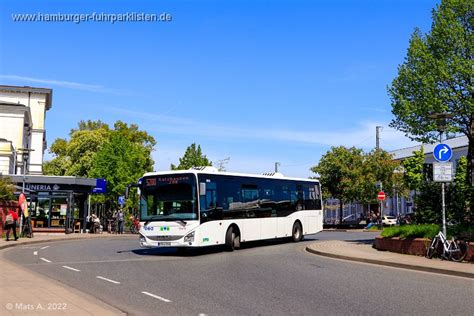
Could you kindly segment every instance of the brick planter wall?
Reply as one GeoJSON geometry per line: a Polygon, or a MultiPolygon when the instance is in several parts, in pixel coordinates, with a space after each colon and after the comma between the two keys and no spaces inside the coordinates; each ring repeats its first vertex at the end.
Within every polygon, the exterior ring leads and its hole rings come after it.
{"type": "MultiPolygon", "coordinates": [[[[403,239],[399,237],[388,238],[377,236],[374,242],[374,248],[381,250],[413,255],[425,256],[427,249],[430,244],[430,240],[423,238],[409,238],[403,239]]],[[[465,260],[467,261],[474,262],[474,243],[470,242],[469,245],[468,253],[465,260]]]]}

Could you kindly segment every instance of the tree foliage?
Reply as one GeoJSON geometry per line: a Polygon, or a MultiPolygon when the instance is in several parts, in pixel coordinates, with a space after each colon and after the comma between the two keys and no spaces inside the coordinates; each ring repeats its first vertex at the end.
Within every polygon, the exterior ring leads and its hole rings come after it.
{"type": "Polygon", "coordinates": [[[88,177],[92,164],[93,158],[107,140],[109,136],[110,130],[108,125],[99,121],[95,122],[91,121],[80,121],[78,124],[78,129],[72,129],[69,135],[71,140],[59,138],[54,141],[49,150],[50,153],[54,155],[53,159],[44,163],[43,169],[45,174],[50,175],[88,177]]]}
{"type": "Polygon", "coordinates": [[[194,143],[188,146],[182,158],[179,158],[179,165],[177,166],[171,163],[171,170],[186,170],[193,167],[212,166],[212,162],[203,154],[200,146],[194,143]]]}
{"type": "Polygon", "coordinates": [[[392,109],[395,119],[391,122],[391,126],[403,131],[412,139],[426,143],[436,141],[438,134],[438,121],[434,118],[429,118],[430,114],[447,112],[453,116],[446,120],[446,132],[462,133],[467,136],[469,141],[468,156],[469,165],[467,171],[472,174],[473,136],[471,131],[474,111],[473,94],[474,63],[473,48],[474,39],[472,34],[474,17],[474,2],[469,0],[443,0],[432,13],[433,22],[430,33],[424,34],[417,28],[410,39],[407,55],[404,62],[398,67],[398,75],[393,81],[388,91],[391,98],[392,109]]]}
{"type": "MultiPolygon", "coordinates": [[[[392,156],[384,150],[374,150],[369,153],[364,153],[362,149],[340,146],[338,147],[332,147],[330,151],[323,155],[318,165],[311,168],[312,172],[319,173],[324,198],[335,198],[340,200],[341,206],[343,202],[373,203],[377,201],[377,182],[381,181],[385,190],[387,195],[392,196],[394,191],[404,195],[406,191],[402,173],[399,162],[393,160],[392,156]]],[[[342,211],[340,215],[342,221],[342,211]]]]}
{"type": "Polygon", "coordinates": [[[63,175],[83,177],[106,178],[108,194],[104,197],[96,198],[111,205],[116,204],[117,196],[123,194],[127,185],[138,180],[146,172],[152,170],[154,163],[151,154],[156,144],[155,139],[145,131],[141,131],[136,124],[128,124],[121,121],[115,122],[113,129],[101,121],[79,121],[77,129],[72,129],[70,133],[70,139],[56,139],[49,150],[55,157],[50,161],[44,163],[44,173],[51,175],[63,175]]]}
{"type": "Polygon", "coordinates": [[[335,198],[340,200],[347,201],[350,194],[346,194],[353,178],[359,174],[360,163],[355,163],[362,154],[362,150],[354,147],[348,148],[341,146],[337,147],[331,147],[330,151],[326,152],[321,158],[317,166],[311,167],[311,171],[320,175],[320,180],[323,192],[325,198],[335,198]]]}
{"type": "Polygon", "coordinates": [[[388,195],[391,195],[391,189],[396,188],[404,192],[404,184],[401,176],[396,176],[400,166],[399,162],[393,160],[392,156],[388,152],[381,150],[374,150],[369,153],[364,153],[363,150],[353,147],[349,149],[343,146],[332,147],[321,159],[318,165],[311,168],[311,171],[320,174],[321,184],[325,193],[325,197],[337,198],[346,202],[351,201],[356,201],[364,203],[376,202],[377,191],[376,182],[381,181],[386,189],[388,195]]]}
{"type": "Polygon", "coordinates": [[[414,151],[412,157],[408,157],[403,161],[404,175],[404,180],[406,184],[409,189],[415,191],[419,190],[422,183],[423,177],[423,168],[425,157],[423,147],[418,151],[414,151]]]}
{"type": "Polygon", "coordinates": [[[13,200],[14,198],[14,194],[15,188],[13,184],[10,180],[9,178],[0,176],[0,201],[4,201],[13,200]]]}
{"type": "Polygon", "coordinates": [[[455,175],[453,183],[450,187],[449,193],[451,197],[448,206],[448,208],[450,211],[452,219],[458,222],[464,222],[468,221],[471,217],[469,204],[471,201],[471,192],[466,182],[467,158],[462,156],[457,163],[455,175]]]}
{"type": "Polygon", "coordinates": [[[137,135],[130,131],[134,129],[133,124],[130,129],[122,125],[118,129],[116,123],[116,128],[111,132],[106,142],[93,158],[92,165],[89,175],[96,178],[105,178],[107,182],[108,195],[111,196],[114,203],[118,196],[124,194],[126,186],[131,183],[135,183],[145,172],[152,171],[153,167],[153,161],[151,158],[152,140],[146,134],[145,137],[137,137],[137,135]]]}

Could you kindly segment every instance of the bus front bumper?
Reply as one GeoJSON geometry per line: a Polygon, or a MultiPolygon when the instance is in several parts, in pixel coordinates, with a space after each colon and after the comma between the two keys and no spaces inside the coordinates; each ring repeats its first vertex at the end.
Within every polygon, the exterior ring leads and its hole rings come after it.
{"type": "Polygon", "coordinates": [[[146,236],[140,234],[139,240],[141,248],[142,247],[151,248],[155,248],[157,247],[161,248],[174,247],[194,247],[199,246],[194,242],[194,238],[192,241],[188,238],[184,237],[178,240],[172,241],[156,241],[146,237],[146,236]]]}

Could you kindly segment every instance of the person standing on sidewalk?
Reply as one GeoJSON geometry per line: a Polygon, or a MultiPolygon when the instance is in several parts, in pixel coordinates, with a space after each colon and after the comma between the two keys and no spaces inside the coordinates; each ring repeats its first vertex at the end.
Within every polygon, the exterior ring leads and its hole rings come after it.
{"type": "Polygon", "coordinates": [[[120,208],[119,211],[117,213],[118,232],[119,234],[123,234],[124,230],[124,214],[122,210],[120,208]]]}
{"type": "Polygon", "coordinates": [[[18,214],[14,211],[11,209],[9,209],[7,214],[5,223],[6,237],[6,241],[9,241],[10,231],[12,228],[13,232],[14,240],[17,241],[18,239],[16,231],[18,218],[18,214]]]}

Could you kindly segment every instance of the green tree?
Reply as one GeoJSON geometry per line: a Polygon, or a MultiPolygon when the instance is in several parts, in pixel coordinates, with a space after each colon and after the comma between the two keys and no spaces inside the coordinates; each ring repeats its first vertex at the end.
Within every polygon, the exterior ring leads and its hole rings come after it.
{"type": "Polygon", "coordinates": [[[110,132],[108,125],[99,121],[80,121],[78,124],[78,129],[72,129],[70,133],[70,140],[59,138],[54,141],[49,150],[54,156],[53,160],[43,163],[44,174],[51,175],[88,177],[92,164],[93,158],[107,140],[110,132]]]}
{"type": "Polygon", "coordinates": [[[448,218],[456,221],[461,223],[466,221],[466,219],[470,219],[471,215],[469,212],[470,192],[469,187],[466,182],[467,157],[461,157],[457,163],[455,175],[454,179],[453,184],[448,186],[448,194],[449,198],[447,202],[448,218]]]}
{"type": "Polygon", "coordinates": [[[139,130],[137,126],[132,124],[129,128],[125,123],[119,121],[115,125],[106,142],[93,158],[90,176],[98,178],[105,178],[107,182],[107,196],[109,203],[115,204],[119,195],[123,195],[128,184],[134,183],[146,172],[152,171],[154,162],[151,158],[151,151],[155,143],[154,138],[139,130]]]}
{"type": "Polygon", "coordinates": [[[15,188],[13,184],[10,180],[9,178],[0,176],[0,201],[4,201],[13,200],[14,198],[14,194],[15,188]]]}
{"type": "Polygon", "coordinates": [[[331,147],[331,150],[322,156],[318,164],[310,169],[313,172],[319,174],[324,196],[326,198],[331,197],[340,200],[340,217],[339,221],[342,222],[342,215],[343,203],[356,199],[357,193],[357,189],[354,188],[354,180],[360,178],[360,176],[363,151],[354,147],[350,148],[349,149],[343,146],[331,147]]]}
{"type": "MultiPolygon", "coordinates": [[[[70,133],[70,140],[62,139],[56,139],[50,148],[50,152],[56,157],[44,164],[44,170],[46,174],[55,175],[65,175],[85,177],[105,178],[108,184],[108,192],[106,196],[98,195],[93,197],[93,202],[107,203],[109,207],[116,205],[118,195],[123,195],[126,186],[132,182],[136,182],[145,172],[151,171],[154,163],[150,156],[156,144],[155,139],[145,131],[141,131],[136,124],[127,124],[121,121],[116,121],[112,130],[108,125],[100,121],[79,121],[77,129],[72,129],[70,133]]],[[[132,207],[134,195],[128,202],[132,207]]]]}
{"type": "Polygon", "coordinates": [[[394,160],[391,154],[383,150],[376,149],[365,155],[363,170],[360,177],[358,186],[360,191],[359,201],[366,203],[373,203],[377,201],[377,182],[382,182],[382,188],[387,196],[394,197],[396,191],[399,195],[406,195],[407,192],[405,183],[401,171],[401,166],[400,162],[394,160]]]}
{"type": "Polygon", "coordinates": [[[474,145],[472,132],[474,108],[473,97],[474,60],[473,53],[473,39],[474,2],[470,0],[443,0],[432,12],[433,21],[430,33],[424,34],[417,28],[410,39],[407,55],[404,62],[398,67],[398,75],[393,81],[388,91],[391,98],[392,110],[395,118],[390,125],[404,132],[412,139],[424,142],[434,142],[438,136],[437,131],[438,127],[437,120],[428,116],[433,113],[449,112],[453,117],[446,120],[446,132],[462,133],[468,137],[468,165],[467,172],[470,176],[465,180],[472,182],[474,175],[472,163],[474,145]]]}
{"type": "Polygon", "coordinates": [[[193,167],[212,166],[212,162],[203,154],[200,145],[193,143],[187,148],[182,158],[179,158],[179,165],[177,166],[171,163],[171,170],[186,170],[193,167]]]}
{"type": "Polygon", "coordinates": [[[420,188],[419,193],[414,199],[415,205],[415,221],[418,223],[426,223],[441,224],[442,207],[441,193],[441,187],[440,183],[429,181],[423,180],[420,188]]]}
{"type": "Polygon", "coordinates": [[[409,190],[415,191],[415,196],[418,189],[419,190],[422,183],[423,177],[423,167],[425,159],[423,147],[418,151],[414,151],[413,156],[405,159],[402,163],[404,171],[404,180],[409,190]]]}
{"type": "MultiPolygon", "coordinates": [[[[393,192],[397,192],[402,195],[406,194],[406,187],[404,183],[399,162],[393,160],[393,158],[388,152],[381,150],[374,150],[369,153],[365,153],[360,149],[353,147],[349,149],[343,146],[332,147],[321,159],[318,165],[311,168],[311,171],[320,174],[321,184],[323,188],[324,198],[330,197],[339,199],[341,210],[343,206],[343,202],[359,202],[365,204],[377,202],[377,189],[376,185],[378,181],[382,182],[388,196],[394,196],[393,192]]],[[[342,211],[340,214],[340,221],[342,221],[342,211]]]]}

